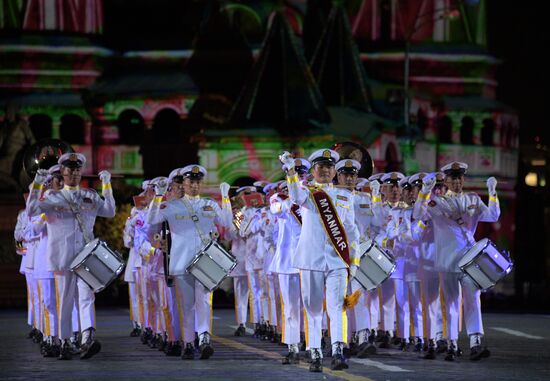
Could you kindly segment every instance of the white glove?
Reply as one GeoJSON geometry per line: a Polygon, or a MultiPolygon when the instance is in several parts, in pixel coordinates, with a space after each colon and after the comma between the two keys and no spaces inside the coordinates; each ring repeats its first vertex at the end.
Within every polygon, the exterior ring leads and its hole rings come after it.
{"type": "Polygon", "coordinates": [[[496,193],[496,189],[497,181],[495,177],[490,177],[487,181],[487,186],[489,194],[489,195],[494,196],[496,193]]]}
{"type": "Polygon", "coordinates": [[[45,183],[48,176],[48,171],[45,169],[38,169],[35,176],[34,183],[39,184],[41,185],[45,183]]]}
{"type": "Polygon", "coordinates": [[[421,193],[425,194],[429,194],[432,190],[434,187],[436,182],[436,178],[434,173],[433,173],[426,176],[422,179],[423,183],[421,190],[421,193]]]}
{"type": "Polygon", "coordinates": [[[372,196],[379,196],[380,194],[380,183],[376,180],[374,180],[369,183],[369,184],[371,191],[372,196]]]}
{"type": "Polygon", "coordinates": [[[349,275],[350,279],[353,279],[356,275],[356,271],[357,273],[358,266],[354,264],[351,264],[349,268],[349,275]]]}
{"type": "Polygon", "coordinates": [[[111,178],[111,174],[107,171],[106,170],[102,170],[98,175],[103,184],[107,184],[110,183],[111,178]]]}
{"type": "Polygon", "coordinates": [[[228,194],[229,192],[230,186],[228,183],[224,182],[220,184],[220,191],[222,198],[228,198],[228,194]]]}
{"type": "Polygon", "coordinates": [[[158,196],[162,196],[166,193],[168,186],[168,182],[165,180],[160,180],[155,186],[156,195],[158,196]]]}
{"type": "Polygon", "coordinates": [[[285,166],[286,166],[286,171],[288,171],[294,168],[295,166],[295,161],[291,154],[287,151],[286,151],[282,153],[284,154],[279,155],[279,159],[281,163],[285,166]]]}

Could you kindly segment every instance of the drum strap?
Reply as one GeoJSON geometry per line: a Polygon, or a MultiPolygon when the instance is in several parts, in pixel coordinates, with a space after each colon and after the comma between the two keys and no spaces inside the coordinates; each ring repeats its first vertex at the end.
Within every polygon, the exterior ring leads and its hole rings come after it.
{"type": "Polygon", "coordinates": [[[91,241],[91,239],[86,232],[86,230],[84,227],[84,223],[82,219],[82,217],[79,211],[78,210],[78,206],[73,201],[72,202],[62,190],[61,193],[63,197],[67,202],[70,208],[76,219],[80,229],[83,235],[84,240],[86,244],[91,241]]]}
{"type": "Polygon", "coordinates": [[[191,218],[198,233],[202,243],[205,245],[209,243],[211,239],[206,238],[205,234],[202,231],[199,224],[199,219],[198,215],[195,211],[189,201],[184,197],[180,199],[186,207],[191,218]]]}

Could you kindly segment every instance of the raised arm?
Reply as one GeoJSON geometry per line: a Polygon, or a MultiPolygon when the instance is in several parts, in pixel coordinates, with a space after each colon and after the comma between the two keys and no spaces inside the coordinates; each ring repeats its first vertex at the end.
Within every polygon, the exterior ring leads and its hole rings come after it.
{"type": "Polygon", "coordinates": [[[97,215],[101,217],[112,218],[116,215],[116,205],[114,200],[112,187],[110,182],[111,174],[107,171],[102,171],[98,174],[102,182],[102,193],[103,199],[99,198],[98,202],[99,206],[98,208],[97,215]]]}
{"type": "Polygon", "coordinates": [[[478,196],[478,209],[480,213],[479,220],[483,222],[495,222],[499,220],[500,214],[500,207],[498,197],[496,191],[497,180],[493,176],[487,180],[487,184],[489,196],[489,204],[487,207],[478,196]]]}

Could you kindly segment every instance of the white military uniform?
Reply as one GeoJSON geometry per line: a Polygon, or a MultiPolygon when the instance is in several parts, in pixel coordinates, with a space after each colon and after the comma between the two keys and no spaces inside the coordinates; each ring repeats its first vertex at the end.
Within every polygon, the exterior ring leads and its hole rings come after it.
{"type": "Polygon", "coordinates": [[[464,304],[464,314],[466,327],[468,334],[483,334],[483,328],[480,303],[480,291],[469,277],[465,276],[459,268],[458,264],[465,249],[475,243],[474,236],[478,222],[496,222],[500,215],[498,198],[490,196],[489,206],[485,205],[479,196],[474,193],[462,193],[458,194],[448,191],[446,195],[440,197],[434,196],[429,200],[421,193],[415,206],[415,215],[422,216],[429,216],[433,222],[436,250],[435,267],[440,273],[440,284],[443,298],[442,303],[445,309],[447,339],[457,341],[459,330],[460,293],[461,287],[464,304]]]}
{"type": "MultiPolygon", "coordinates": [[[[323,309],[323,301],[326,293],[326,302],[327,312],[330,319],[330,329],[333,348],[347,342],[347,319],[346,312],[343,306],[348,286],[348,265],[337,253],[326,231],[312,196],[312,191],[298,181],[298,176],[287,177],[290,200],[301,207],[302,221],[302,230],[292,263],[294,267],[300,270],[302,297],[307,317],[307,346],[317,351],[321,346],[321,336],[323,309]]],[[[348,240],[347,244],[350,252],[350,263],[359,265],[358,241],[359,234],[355,221],[353,200],[348,191],[336,188],[329,184],[314,184],[314,186],[323,190],[330,198],[336,210],[337,215],[333,218],[339,218],[347,235],[348,240]]],[[[326,150],[322,154],[326,152],[338,160],[338,153],[326,150]]],[[[309,160],[313,163],[319,151],[310,156],[309,160]]]]}
{"type": "Polygon", "coordinates": [[[291,212],[292,204],[288,196],[276,193],[270,199],[270,209],[272,214],[277,216],[278,232],[275,256],[270,267],[271,272],[278,274],[281,295],[282,323],[282,342],[288,345],[295,351],[298,349],[297,345],[300,341],[300,332],[301,310],[300,303],[301,297],[299,271],[292,266],[292,262],[301,232],[301,223],[297,218],[300,214],[299,208],[295,209],[296,216],[291,212]]]}
{"type": "Polygon", "coordinates": [[[129,249],[129,254],[124,275],[124,281],[128,282],[129,300],[130,319],[132,322],[135,329],[143,322],[141,317],[143,313],[142,308],[140,308],[140,297],[139,299],[136,284],[136,273],[135,262],[136,252],[134,248],[134,238],[136,217],[138,213],[138,208],[133,207],[127,220],[123,232],[123,242],[125,247],[129,249]]]}
{"type": "Polygon", "coordinates": [[[250,299],[249,303],[250,313],[250,322],[256,324],[263,323],[264,319],[263,313],[262,302],[263,294],[261,284],[264,251],[261,244],[260,225],[261,214],[259,209],[251,207],[243,207],[242,211],[244,216],[243,220],[240,227],[240,236],[244,238],[246,242],[246,256],[245,267],[248,274],[248,282],[250,293],[250,299]]]}
{"type": "MultiPolygon", "coordinates": [[[[59,335],[61,339],[68,339],[72,332],[71,318],[75,297],[78,297],[78,304],[81,330],[86,331],[90,328],[95,328],[95,313],[94,304],[95,296],[92,289],[83,281],[70,271],[70,264],[86,243],[85,239],[93,240],[93,228],[97,216],[112,218],[115,214],[115,203],[110,186],[103,189],[103,199],[93,189],[66,186],[60,191],[49,190],[44,194],[44,198],[40,199],[40,187],[34,186],[27,201],[27,211],[30,216],[45,214],[46,218],[48,238],[47,251],[47,270],[55,272],[55,279],[58,297],[59,325],[59,335]],[[83,232],[71,208],[70,203],[74,205],[79,212],[83,223],[83,232]]],[[[83,335],[83,343],[88,338],[83,335]]]]}
{"type": "Polygon", "coordinates": [[[233,227],[226,231],[227,238],[231,239],[231,252],[237,260],[237,265],[231,273],[230,276],[233,280],[235,307],[235,317],[238,325],[246,325],[249,298],[248,275],[245,268],[246,254],[246,240],[239,235],[235,227],[233,227]]]}
{"type": "Polygon", "coordinates": [[[221,209],[215,201],[199,197],[191,197],[187,195],[180,199],[162,202],[161,197],[156,197],[153,201],[147,216],[147,222],[151,224],[159,224],[167,220],[171,228],[172,245],[170,255],[169,274],[174,277],[182,311],[183,329],[183,339],[185,343],[193,343],[195,338],[195,325],[200,335],[211,333],[212,307],[212,294],[190,274],[185,273],[187,266],[210,238],[209,234],[217,229],[215,224],[220,224],[229,229],[232,222],[232,215],[229,202],[225,203],[221,209]]]}

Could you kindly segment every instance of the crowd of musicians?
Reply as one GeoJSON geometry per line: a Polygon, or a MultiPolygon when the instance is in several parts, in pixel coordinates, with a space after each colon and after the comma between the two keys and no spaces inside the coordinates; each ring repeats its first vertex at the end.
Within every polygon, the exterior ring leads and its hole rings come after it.
{"type": "MultiPolygon", "coordinates": [[[[220,184],[221,204],[200,194],[207,171],[198,163],[175,169],[167,176],[144,181],[141,194],[124,227],[124,245],[130,250],[123,278],[129,285],[131,336],[139,337],[143,343],[185,360],[207,359],[215,353],[212,341],[212,293],[187,268],[207,244],[219,240],[238,262],[231,272],[235,302],[235,336],[249,335],[246,325],[253,328],[255,338],[283,343],[288,349],[281,364],[310,363],[310,372],[322,372],[324,356],[331,356],[331,370],[347,369],[349,356],[363,358],[375,356],[379,347],[419,352],[426,359],[435,359],[438,354],[450,362],[462,353],[458,346],[459,332],[465,327],[469,340],[471,361],[490,356],[484,339],[479,288],[457,265],[466,250],[475,243],[474,236],[478,222],[497,222],[500,213],[494,177],[487,179],[488,204],[478,194],[463,192],[467,163],[451,162],[436,173],[415,173],[408,177],[398,172],[378,173],[367,179],[357,177],[362,165],[353,159],[340,159],[338,152],[321,148],[307,158],[295,158],[287,152],[279,156],[283,180],[273,183],[259,182],[233,190],[228,183],[220,184]],[[367,291],[356,279],[357,271],[370,271],[360,267],[366,246],[375,245],[395,259],[395,268],[377,288],[367,291]],[[264,204],[251,202],[264,199],[264,204]]],[[[95,335],[94,291],[70,269],[72,260],[92,238],[96,216],[113,217],[116,210],[108,171],[101,171],[102,194],[79,186],[85,155],[72,153],[61,156],[57,165],[38,172],[30,188],[25,209],[19,214],[15,235],[22,256],[21,271],[27,279],[29,336],[39,343],[43,356],[70,359],[78,353],[83,360],[99,353],[101,346],[95,335]]]]}

